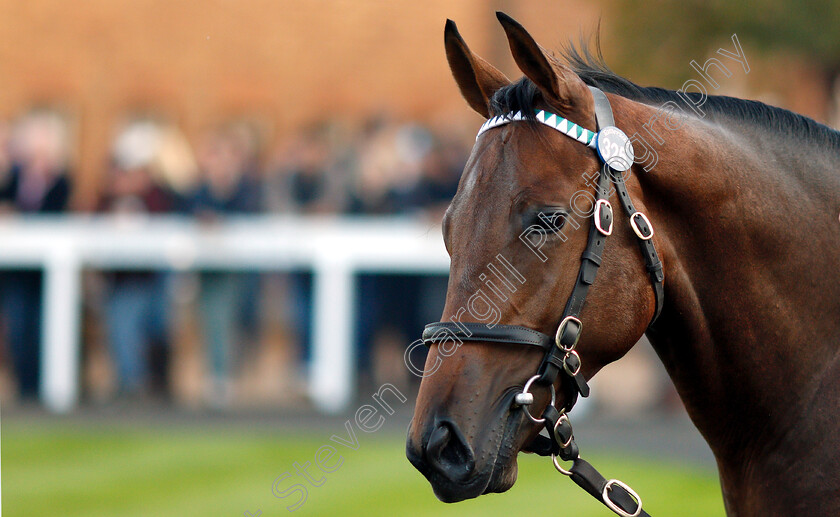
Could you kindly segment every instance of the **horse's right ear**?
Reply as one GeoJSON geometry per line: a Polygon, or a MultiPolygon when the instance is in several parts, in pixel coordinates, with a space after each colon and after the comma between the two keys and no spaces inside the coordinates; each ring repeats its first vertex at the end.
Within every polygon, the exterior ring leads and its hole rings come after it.
{"type": "Polygon", "coordinates": [[[509,79],[502,73],[479,56],[473,54],[468,47],[459,33],[456,24],[451,20],[447,20],[445,28],[445,46],[447,59],[454,78],[464,98],[473,109],[486,118],[490,118],[489,109],[489,101],[493,94],[500,88],[511,83],[509,79]]]}
{"type": "Polygon", "coordinates": [[[522,25],[509,16],[502,12],[496,12],[497,17],[507,35],[510,47],[514,60],[522,71],[540,90],[546,100],[561,109],[564,113],[568,113],[576,109],[583,113],[591,113],[594,109],[591,95],[587,87],[577,74],[566,66],[549,57],[522,25]]]}

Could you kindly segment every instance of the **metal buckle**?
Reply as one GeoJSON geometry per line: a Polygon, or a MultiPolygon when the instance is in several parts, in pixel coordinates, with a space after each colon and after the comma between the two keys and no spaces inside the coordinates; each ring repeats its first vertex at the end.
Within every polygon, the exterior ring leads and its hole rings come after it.
{"type": "Polygon", "coordinates": [[[609,508],[622,517],[638,517],[642,510],[642,501],[639,495],[625,483],[616,479],[610,479],[605,485],[602,494],[602,500],[609,508]],[[618,485],[628,492],[635,500],[637,504],[637,510],[632,514],[625,511],[613,502],[609,497],[609,492],[612,485],[618,485]]]}
{"type": "Polygon", "coordinates": [[[574,377],[579,373],[582,366],[582,362],[581,361],[578,353],[574,350],[569,350],[566,355],[563,362],[563,368],[569,376],[574,377]],[[574,370],[570,370],[568,364],[566,360],[570,354],[576,356],[578,360],[578,365],[574,370]]]}
{"type": "MultiPolygon", "coordinates": [[[[531,377],[524,386],[522,392],[518,393],[514,398],[514,407],[521,407],[528,406],[534,402],[533,394],[529,392],[530,388],[534,381],[540,378],[539,374],[531,377]]],[[[534,423],[539,425],[545,423],[545,418],[538,419],[533,417],[528,409],[524,407],[524,411],[527,417],[534,423]]],[[[550,385],[551,398],[550,405],[554,406],[556,402],[556,393],[553,384],[550,385]]]]}
{"type": "Polygon", "coordinates": [[[654,230],[652,225],[647,217],[644,213],[636,211],[630,218],[630,223],[633,230],[640,240],[647,240],[651,239],[654,234],[654,230]],[[644,235],[641,231],[635,217],[640,217],[646,225],[650,232],[648,235],[644,235]]]}
{"type": "MultiPolygon", "coordinates": [[[[557,429],[564,420],[568,423],[571,429],[571,423],[567,415],[564,412],[557,421],[554,427],[554,434],[556,438],[558,436],[557,429]]],[[[571,444],[574,439],[573,432],[567,441],[561,444],[561,448],[565,449],[571,444]]]]}
{"type": "Polygon", "coordinates": [[[611,235],[613,228],[613,211],[611,205],[607,199],[598,199],[595,204],[594,217],[594,222],[597,230],[605,236],[611,235]],[[606,230],[602,227],[601,216],[601,212],[606,207],[609,212],[609,224],[606,230]]]}
{"type": "Polygon", "coordinates": [[[557,347],[567,352],[571,352],[575,347],[579,341],[582,330],[582,324],[581,320],[573,316],[566,316],[559,325],[555,336],[555,343],[557,347]],[[568,347],[563,346],[561,343],[562,338],[565,331],[566,327],[570,321],[575,322],[578,326],[578,331],[573,343],[568,347]]]}

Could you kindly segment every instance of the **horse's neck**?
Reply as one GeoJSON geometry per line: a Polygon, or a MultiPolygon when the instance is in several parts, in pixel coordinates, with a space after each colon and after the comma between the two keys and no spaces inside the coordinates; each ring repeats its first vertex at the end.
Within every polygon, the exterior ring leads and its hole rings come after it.
{"type": "MultiPolygon", "coordinates": [[[[657,246],[662,249],[666,291],[664,311],[648,335],[670,374],[694,422],[709,442],[720,464],[724,491],[756,490],[759,485],[794,493],[798,482],[804,492],[810,490],[809,473],[796,472],[797,480],[775,488],[771,487],[772,469],[778,474],[801,468],[829,468],[833,479],[840,477],[840,419],[833,418],[840,403],[840,285],[836,279],[840,266],[840,176],[830,181],[829,160],[806,156],[803,152],[777,148],[758,138],[758,132],[738,132],[704,121],[692,120],[677,131],[664,131],[658,164],[652,171],[639,174],[636,185],[657,231],[657,246]]],[[[769,494],[754,493],[756,501],[769,494]]]]}

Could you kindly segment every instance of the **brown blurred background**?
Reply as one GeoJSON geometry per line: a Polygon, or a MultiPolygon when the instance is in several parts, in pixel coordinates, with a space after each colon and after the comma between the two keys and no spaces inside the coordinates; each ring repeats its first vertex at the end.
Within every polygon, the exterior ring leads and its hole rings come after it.
{"type": "MultiPolygon", "coordinates": [[[[101,165],[116,127],[127,115],[141,113],[162,117],[179,125],[190,139],[203,129],[228,119],[246,117],[259,124],[269,140],[276,141],[306,125],[337,117],[357,119],[379,111],[439,124],[477,123],[458,96],[443,57],[442,29],[445,18],[455,19],[473,49],[514,77],[515,71],[493,11],[504,10],[522,22],[546,48],[556,48],[568,39],[593,33],[601,17],[604,51],[612,67],[642,83],[666,80],[675,88],[692,73],[687,61],[706,56],[710,48],[727,45],[725,34],[713,42],[683,33],[649,15],[669,10],[654,2],[644,9],[626,2],[477,0],[412,2],[319,0],[309,2],[198,0],[167,2],[156,0],[116,1],[2,0],[0,6],[0,118],[11,118],[34,105],[59,108],[75,122],[78,179],[73,198],[78,209],[92,209],[103,173],[101,165]],[[625,38],[613,30],[629,20],[639,29],[625,38]],[[635,56],[618,50],[631,46],[635,56]],[[673,40],[688,39],[675,47],[673,40]]],[[[753,72],[725,86],[732,93],[765,99],[825,120],[830,97],[818,62],[789,47],[758,54],[755,43],[741,35],[753,72]]],[[[721,34],[739,31],[738,19],[719,24],[721,34]]],[[[671,10],[694,8],[689,1],[671,10]]]]}
{"type": "Polygon", "coordinates": [[[78,181],[74,199],[80,209],[92,208],[113,131],[127,114],[148,113],[174,121],[193,139],[203,129],[234,117],[248,117],[261,125],[268,138],[276,140],[307,125],[339,117],[357,119],[380,111],[445,124],[469,117],[449,75],[442,48],[442,22],[448,17],[457,20],[476,51],[510,69],[510,60],[493,12],[497,8],[509,10],[547,43],[559,42],[563,34],[575,34],[580,26],[593,26],[600,11],[589,2],[565,2],[546,9],[542,2],[490,2],[471,0],[460,2],[318,1],[308,2],[188,0],[183,2],[86,0],[79,3],[48,0],[26,2],[0,1],[0,69],[3,79],[0,91],[0,118],[11,118],[32,106],[58,107],[73,118],[78,139],[78,181]]]}

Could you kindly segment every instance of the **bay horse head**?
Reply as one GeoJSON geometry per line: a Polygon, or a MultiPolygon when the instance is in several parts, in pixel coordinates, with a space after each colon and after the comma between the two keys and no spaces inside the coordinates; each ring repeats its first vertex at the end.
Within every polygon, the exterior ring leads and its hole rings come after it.
{"type": "Polygon", "coordinates": [[[469,49],[451,20],[445,26],[445,49],[451,71],[464,98],[475,111],[489,120],[480,131],[455,195],[443,219],[443,236],[451,261],[446,303],[440,323],[427,326],[424,338],[430,348],[407,442],[407,458],[427,477],[440,500],[451,502],[509,489],[516,479],[518,451],[541,449],[566,459],[576,459],[566,414],[579,394],[588,395],[587,381],[603,366],[622,357],[642,336],[662,304],[662,268],[655,250],[652,226],[645,216],[643,198],[629,171],[633,163],[632,144],[620,129],[623,114],[616,110],[614,123],[609,100],[600,90],[590,88],[575,72],[545,52],[519,23],[499,12],[515,62],[526,77],[514,82],[469,49]],[[543,425],[549,429],[550,442],[537,437],[543,425]]]}
{"type": "Polygon", "coordinates": [[[516,479],[519,451],[553,456],[555,466],[621,516],[645,515],[637,495],[619,481],[605,479],[579,457],[567,413],[601,367],[620,358],[645,333],[668,372],[689,415],[716,457],[726,510],[733,515],[840,515],[840,259],[840,132],[789,111],[754,101],[707,94],[735,66],[750,69],[736,35],[732,35],[733,51],[722,48],[702,66],[691,63],[701,78],[688,80],[680,91],[639,86],[613,73],[588,53],[567,52],[568,67],[546,53],[517,22],[499,13],[515,62],[526,77],[514,82],[470,51],[451,21],[445,28],[445,49],[452,73],[469,106],[486,118],[443,222],[444,240],[452,261],[442,322],[427,325],[422,339],[430,348],[407,441],[407,458],[427,477],[440,500],[451,502],[509,489],[516,479]]]}

